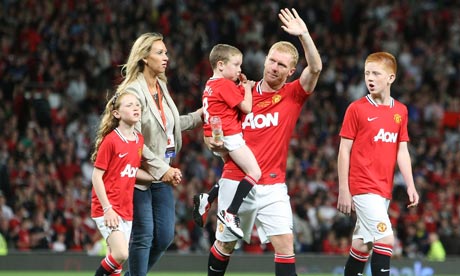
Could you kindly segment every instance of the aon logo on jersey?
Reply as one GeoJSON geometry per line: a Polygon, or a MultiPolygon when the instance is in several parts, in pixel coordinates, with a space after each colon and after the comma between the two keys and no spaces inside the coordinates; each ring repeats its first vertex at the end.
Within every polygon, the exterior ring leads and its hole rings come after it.
{"type": "Polygon", "coordinates": [[[273,126],[277,126],[279,123],[279,114],[280,113],[276,112],[273,114],[270,113],[266,114],[258,114],[254,116],[254,113],[247,114],[244,121],[242,123],[242,128],[245,129],[246,127],[250,127],[252,129],[259,129],[268,127],[273,126]]]}
{"type": "Polygon", "coordinates": [[[121,177],[125,177],[126,176],[130,178],[131,178],[135,177],[138,169],[137,167],[133,167],[129,164],[127,164],[123,171],[121,173],[121,177]]]}
{"type": "Polygon", "coordinates": [[[398,133],[387,132],[386,133],[384,129],[380,129],[378,133],[374,138],[375,143],[376,142],[380,140],[383,142],[396,143],[398,135],[398,133]]]}

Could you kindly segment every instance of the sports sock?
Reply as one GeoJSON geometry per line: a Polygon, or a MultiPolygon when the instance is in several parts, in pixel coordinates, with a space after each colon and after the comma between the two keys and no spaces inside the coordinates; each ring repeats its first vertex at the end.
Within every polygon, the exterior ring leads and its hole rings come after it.
{"type": "Polygon", "coordinates": [[[211,247],[211,248],[208,261],[208,276],[223,276],[225,273],[226,269],[228,265],[231,254],[227,254],[222,252],[217,248],[215,244],[211,247]]]}
{"type": "Polygon", "coordinates": [[[389,276],[390,274],[390,261],[392,254],[392,246],[387,244],[379,243],[375,243],[373,248],[373,252],[371,260],[371,271],[373,276],[389,276]]]}
{"type": "Polygon", "coordinates": [[[121,273],[123,269],[122,265],[121,265],[111,274],[109,275],[112,276],[121,276],[121,273]]]}
{"type": "Polygon", "coordinates": [[[117,268],[121,266],[112,256],[113,255],[108,255],[101,261],[100,265],[96,271],[95,276],[100,276],[109,275],[113,273],[117,268]]]}
{"type": "Polygon", "coordinates": [[[208,201],[210,204],[217,198],[219,189],[219,184],[217,183],[213,185],[213,186],[208,192],[209,198],[208,196],[208,201]]]}
{"type": "Polygon", "coordinates": [[[363,275],[363,273],[365,266],[366,262],[368,261],[369,255],[368,253],[361,252],[356,249],[352,247],[350,251],[349,257],[346,263],[344,272],[344,276],[354,276],[363,275]]]}
{"type": "Polygon", "coordinates": [[[275,253],[274,257],[275,267],[275,275],[278,276],[297,276],[296,272],[295,259],[295,255],[284,255],[275,253]]]}
{"type": "Polygon", "coordinates": [[[227,210],[229,213],[234,214],[236,215],[244,199],[256,183],[253,178],[249,176],[245,176],[240,182],[238,185],[236,192],[230,205],[227,210]]]}

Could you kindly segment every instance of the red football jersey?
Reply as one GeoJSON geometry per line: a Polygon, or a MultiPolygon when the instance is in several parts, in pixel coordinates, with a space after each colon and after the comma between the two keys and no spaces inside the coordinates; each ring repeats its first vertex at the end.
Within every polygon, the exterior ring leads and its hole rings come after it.
{"type": "Polygon", "coordinates": [[[389,106],[379,105],[368,95],[350,104],[346,111],[341,131],[339,136],[353,140],[353,145],[351,150],[349,180],[350,191],[352,195],[371,193],[380,195],[391,200],[392,193],[394,173],[399,143],[409,141],[407,128],[408,118],[407,109],[405,105],[391,98],[391,102],[389,106]]]}
{"type": "MultiPolygon", "coordinates": [[[[137,170],[140,166],[144,139],[142,135],[138,133],[135,141],[128,141],[116,128],[104,138],[99,148],[94,166],[104,171],[103,180],[107,196],[112,206],[113,210],[125,220],[132,221],[133,217],[133,196],[137,170]]],[[[96,194],[93,186],[92,193],[91,217],[100,217],[104,215],[102,207],[96,194]]]]}
{"type": "MultiPolygon", "coordinates": [[[[253,108],[252,113],[245,115],[242,121],[243,135],[248,146],[253,152],[257,160],[262,172],[262,176],[257,184],[266,185],[280,183],[285,183],[285,177],[288,149],[291,137],[302,108],[306,100],[311,93],[306,93],[301,86],[299,80],[290,83],[286,83],[280,90],[275,93],[265,92],[261,91],[261,82],[257,83],[253,90],[253,108]]],[[[241,180],[245,175],[233,161],[229,160],[224,166],[222,178],[235,180],[241,180]]]]}
{"type": "Polygon", "coordinates": [[[221,117],[223,134],[225,136],[233,135],[241,132],[240,112],[237,106],[239,104],[244,100],[244,88],[241,86],[237,86],[233,81],[223,78],[212,78],[207,81],[205,89],[202,96],[203,105],[204,123],[203,125],[204,135],[208,137],[212,136],[212,131],[208,120],[213,116],[217,116],[221,117]]]}

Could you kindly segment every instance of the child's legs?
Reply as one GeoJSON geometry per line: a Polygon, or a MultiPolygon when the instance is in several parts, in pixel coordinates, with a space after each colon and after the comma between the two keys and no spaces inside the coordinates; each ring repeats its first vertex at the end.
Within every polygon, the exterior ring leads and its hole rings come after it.
{"type": "Polygon", "coordinates": [[[109,246],[110,253],[112,256],[118,263],[123,264],[128,258],[129,253],[128,252],[128,242],[125,237],[124,233],[120,231],[113,231],[110,235],[107,240],[108,248],[109,246]]]}
{"type": "Polygon", "coordinates": [[[132,227],[132,221],[127,221],[119,217],[119,223],[117,228],[115,229],[105,226],[104,217],[98,217],[93,219],[96,223],[98,229],[103,237],[107,241],[108,251],[108,255],[112,255],[112,258],[120,264],[123,264],[128,258],[129,252],[128,254],[129,243],[132,227]]]}
{"type": "Polygon", "coordinates": [[[254,155],[251,150],[247,147],[244,139],[242,133],[239,133],[234,135],[224,136],[223,140],[225,148],[229,151],[229,155],[232,159],[243,171],[247,175],[251,177],[254,181],[258,182],[261,176],[261,171],[256,159],[254,155]]]}
{"type": "Polygon", "coordinates": [[[228,153],[232,159],[243,171],[247,175],[254,179],[257,182],[261,177],[261,171],[256,159],[252,151],[245,144],[238,148],[228,153]]]}

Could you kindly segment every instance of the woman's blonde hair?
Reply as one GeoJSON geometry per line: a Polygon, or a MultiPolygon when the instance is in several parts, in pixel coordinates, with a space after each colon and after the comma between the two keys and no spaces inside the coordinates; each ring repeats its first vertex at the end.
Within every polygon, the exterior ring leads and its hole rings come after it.
{"type": "MultiPolygon", "coordinates": [[[[125,91],[127,86],[134,81],[135,81],[139,73],[144,71],[145,64],[144,59],[149,56],[153,42],[163,40],[163,35],[159,33],[151,32],[153,33],[145,33],[138,37],[134,43],[132,47],[126,64],[122,65],[121,72],[123,79],[122,83],[118,87],[116,92],[118,93],[122,91],[125,91]]],[[[163,73],[158,76],[159,80],[160,79],[167,83],[166,75],[163,73]]]]}
{"type": "Polygon", "coordinates": [[[95,162],[99,148],[104,138],[119,125],[119,120],[113,115],[113,111],[119,109],[121,104],[121,100],[125,95],[129,94],[139,97],[135,93],[131,92],[126,92],[124,91],[120,93],[116,92],[107,103],[104,111],[102,115],[101,114],[101,119],[97,133],[95,141],[94,150],[91,156],[91,162],[95,162]]]}

